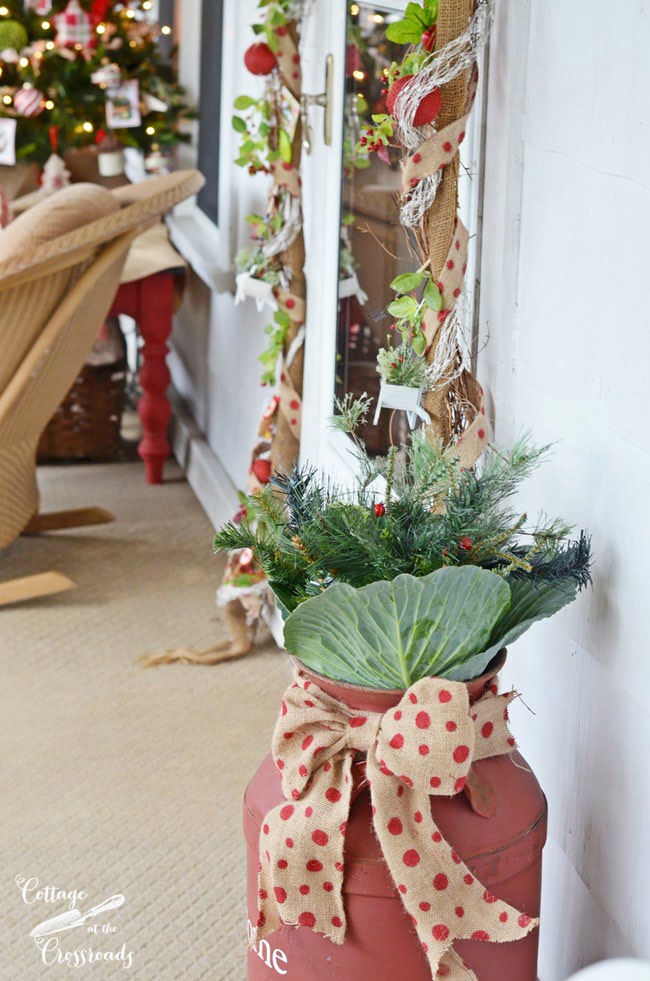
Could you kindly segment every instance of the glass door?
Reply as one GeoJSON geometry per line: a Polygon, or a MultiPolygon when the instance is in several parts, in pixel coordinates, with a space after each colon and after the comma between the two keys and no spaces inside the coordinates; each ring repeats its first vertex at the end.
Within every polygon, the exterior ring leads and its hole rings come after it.
{"type": "MultiPolygon", "coordinates": [[[[312,149],[303,159],[308,298],[301,458],[345,479],[353,473],[354,459],[348,438],[327,428],[335,396],[366,393],[375,398],[380,388],[375,359],[381,346],[392,345],[391,319],[384,310],[394,294],[388,286],[395,277],[415,267],[415,250],[399,220],[398,195],[400,179],[399,152],[388,148],[384,153],[361,154],[357,147],[362,127],[372,123],[372,116],[386,111],[384,76],[392,61],[402,59],[403,47],[386,40],[385,31],[391,20],[398,20],[407,3],[396,0],[373,3],[344,0],[313,0],[303,39],[304,91],[315,94],[322,92],[327,54],[333,55],[333,84],[331,93],[332,135],[329,145],[323,139],[323,109],[311,107],[312,149]]],[[[476,231],[479,194],[480,96],[464,148],[464,167],[461,190],[463,220],[472,233],[476,231]]],[[[384,453],[390,442],[391,413],[382,413],[376,427],[370,421],[362,435],[370,453],[384,453]]],[[[406,414],[397,412],[392,424],[392,438],[396,443],[407,434],[406,414]]]]}

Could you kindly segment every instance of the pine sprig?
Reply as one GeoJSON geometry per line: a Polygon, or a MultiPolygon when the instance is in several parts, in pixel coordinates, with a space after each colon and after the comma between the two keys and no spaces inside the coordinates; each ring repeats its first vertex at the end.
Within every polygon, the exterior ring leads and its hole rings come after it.
{"type": "MultiPolygon", "coordinates": [[[[249,499],[247,520],[239,525],[228,525],[215,537],[215,548],[251,548],[288,610],[339,581],[359,588],[377,580],[390,580],[405,572],[421,577],[445,566],[477,565],[508,577],[581,589],[590,581],[590,542],[583,533],[576,542],[567,538],[570,530],[564,522],[544,517],[528,531],[526,514],[516,513],[509,501],[546,454],[549,447],[536,448],[526,435],[506,454],[489,447],[482,471],[461,470],[439,445],[432,445],[417,431],[403,453],[392,452],[393,460],[370,460],[361,441],[355,440],[362,471],[356,489],[345,488],[323,478],[312,468],[295,468],[290,474],[274,476],[271,485],[249,499]],[[392,489],[375,485],[378,477],[390,474],[392,489]]],[[[352,421],[362,419],[368,404],[348,399],[341,404],[344,415],[339,426],[349,432],[352,421]]]]}

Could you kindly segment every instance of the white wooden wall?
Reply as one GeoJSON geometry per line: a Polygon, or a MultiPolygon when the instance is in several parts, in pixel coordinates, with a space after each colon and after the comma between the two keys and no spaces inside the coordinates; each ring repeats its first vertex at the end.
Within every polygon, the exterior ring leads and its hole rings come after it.
{"type": "MultiPolygon", "coordinates": [[[[267,344],[263,328],[272,319],[269,311],[259,315],[252,300],[235,307],[232,294],[213,292],[198,276],[192,275],[181,313],[176,319],[170,363],[174,386],[184,399],[210,446],[237,487],[246,489],[248,468],[262,409],[272,394],[258,385],[261,371],[257,358],[267,344]]],[[[215,238],[215,264],[226,271],[238,249],[250,242],[250,226],[243,221],[247,213],[263,211],[269,183],[262,175],[254,179],[232,162],[236,154],[237,143],[230,123],[234,98],[243,93],[255,95],[262,85],[243,66],[243,51],[255,39],[249,27],[256,17],[257,0],[226,0],[224,18],[221,141],[220,216],[218,234],[215,238]]],[[[194,98],[198,99],[199,76],[201,0],[176,0],[176,29],[178,33],[181,78],[194,98]]],[[[184,164],[193,165],[192,154],[186,152],[184,164]]],[[[207,115],[201,124],[212,125],[207,115]]]]}
{"type": "Polygon", "coordinates": [[[646,756],[649,746],[650,627],[647,562],[650,551],[650,421],[646,405],[650,367],[650,291],[648,233],[650,226],[650,60],[650,3],[627,0],[614,6],[601,0],[546,3],[500,0],[490,59],[481,309],[481,321],[488,344],[480,359],[479,374],[488,389],[499,441],[506,445],[523,428],[532,428],[539,442],[560,441],[552,461],[525,487],[525,507],[561,514],[594,534],[594,588],[560,616],[536,627],[512,649],[508,674],[532,711],[517,709],[515,723],[522,749],[537,772],[550,802],[550,840],[546,850],[540,972],[541,981],[562,981],[577,968],[609,955],[650,956],[650,772],[646,756]]]}

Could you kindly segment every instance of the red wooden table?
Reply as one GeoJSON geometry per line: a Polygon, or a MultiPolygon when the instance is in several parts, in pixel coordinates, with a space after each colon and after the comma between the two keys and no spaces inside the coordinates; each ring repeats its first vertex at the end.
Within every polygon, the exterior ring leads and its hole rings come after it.
{"type": "Polygon", "coordinates": [[[170,380],[170,374],[166,361],[168,350],[167,342],[171,333],[174,309],[175,277],[178,270],[170,269],[136,280],[124,283],[119,287],[110,314],[115,315],[124,314],[133,318],[143,339],[142,362],[138,377],[143,391],[138,406],[143,433],[137,452],[144,462],[146,479],[149,484],[162,484],[164,464],[171,451],[167,433],[171,409],[167,393],[170,380]]]}

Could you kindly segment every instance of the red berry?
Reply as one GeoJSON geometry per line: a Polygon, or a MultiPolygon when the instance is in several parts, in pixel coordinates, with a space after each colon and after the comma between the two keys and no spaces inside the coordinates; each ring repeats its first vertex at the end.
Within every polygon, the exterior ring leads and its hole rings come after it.
{"type": "MultiPolygon", "coordinates": [[[[413,121],[414,126],[421,126],[431,122],[437,117],[440,111],[442,102],[440,89],[436,87],[421,100],[413,121]]],[[[408,75],[394,81],[387,96],[387,108],[392,115],[397,98],[404,86],[413,79],[414,75],[408,75]]]]}
{"type": "Polygon", "coordinates": [[[247,49],[244,55],[244,62],[247,69],[254,75],[269,75],[277,66],[277,61],[275,55],[266,43],[260,42],[252,45],[247,49]]]}
{"type": "Polygon", "coordinates": [[[385,505],[380,502],[374,505],[374,513],[377,518],[379,518],[385,515],[386,511],[385,505]]]}
{"type": "Polygon", "coordinates": [[[460,539],[459,544],[460,548],[466,551],[470,551],[474,545],[472,541],[469,537],[465,536],[460,539]]]}
{"type": "Polygon", "coordinates": [[[437,29],[435,24],[434,24],[421,34],[420,42],[425,49],[429,52],[433,51],[435,45],[437,29]]]}

